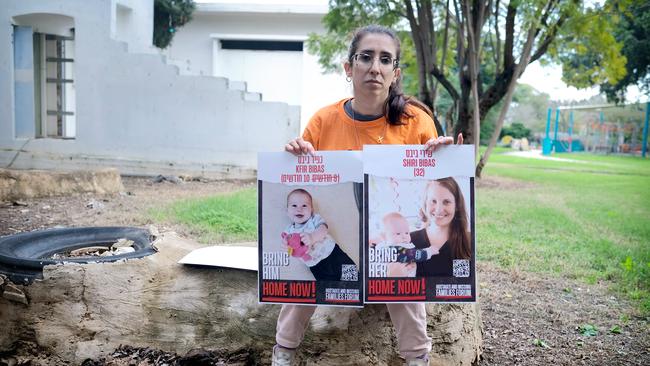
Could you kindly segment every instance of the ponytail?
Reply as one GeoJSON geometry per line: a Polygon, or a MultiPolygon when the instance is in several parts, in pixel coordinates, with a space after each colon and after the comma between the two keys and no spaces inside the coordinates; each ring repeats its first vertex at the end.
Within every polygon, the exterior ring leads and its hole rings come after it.
{"type": "Polygon", "coordinates": [[[407,111],[407,105],[412,105],[422,110],[434,119],[434,116],[430,108],[423,103],[413,97],[405,96],[402,90],[401,81],[401,76],[389,88],[389,94],[384,107],[384,114],[389,124],[394,125],[401,125],[405,123],[402,120],[402,115],[409,117],[414,117],[414,115],[407,111]]]}

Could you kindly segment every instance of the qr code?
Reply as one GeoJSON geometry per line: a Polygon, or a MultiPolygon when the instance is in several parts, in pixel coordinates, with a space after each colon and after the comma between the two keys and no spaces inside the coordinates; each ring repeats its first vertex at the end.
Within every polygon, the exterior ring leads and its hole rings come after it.
{"type": "Polygon", "coordinates": [[[356,265],[344,264],[346,265],[342,265],[342,269],[341,278],[342,281],[357,281],[358,279],[358,273],[356,265]]]}
{"type": "Polygon", "coordinates": [[[469,260],[465,259],[459,259],[457,260],[453,260],[453,276],[456,277],[469,277],[470,275],[470,264],[469,260]]]}

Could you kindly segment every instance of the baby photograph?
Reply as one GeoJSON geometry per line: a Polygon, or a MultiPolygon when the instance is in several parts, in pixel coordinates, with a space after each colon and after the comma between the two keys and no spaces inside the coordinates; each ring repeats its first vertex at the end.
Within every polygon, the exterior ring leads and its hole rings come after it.
{"type": "Polygon", "coordinates": [[[336,281],[357,280],[360,260],[360,242],[361,238],[360,207],[361,201],[360,192],[355,194],[354,183],[344,183],[328,185],[307,185],[301,186],[262,182],[262,196],[260,200],[263,220],[261,224],[262,260],[262,271],[263,279],[318,281],[336,281]]]}

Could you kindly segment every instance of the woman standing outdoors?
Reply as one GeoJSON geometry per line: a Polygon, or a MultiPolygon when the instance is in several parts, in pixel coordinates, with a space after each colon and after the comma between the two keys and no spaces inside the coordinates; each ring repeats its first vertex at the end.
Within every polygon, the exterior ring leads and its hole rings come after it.
{"type": "MultiPolygon", "coordinates": [[[[317,150],[361,150],[364,144],[423,144],[425,149],[434,150],[438,145],[453,144],[453,137],[438,137],[430,110],[419,101],[404,96],[401,89],[400,41],[391,29],[375,25],[370,25],[357,30],[352,39],[344,67],[347,78],[353,85],[353,98],[347,98],[319,110],[310,120],[302,136],[288,142],[285,146],[285,150],[297,155],[311,153],[317,150]]],[[[423,303],[386,304],[395,329],[400,353],[405,359],[408,366],[428,365],[428,353],[431,349],[431,341],[426,332],[426,311],[423,303]]],[[[278,318],[276,333],[276,345],[273,350],[273,366],[290,365],[296,349],[300,344],[316,307],[301,305],[283,305],[278,318]]],[[[458,143],[463,143],[460,134],[458,143]]]]}

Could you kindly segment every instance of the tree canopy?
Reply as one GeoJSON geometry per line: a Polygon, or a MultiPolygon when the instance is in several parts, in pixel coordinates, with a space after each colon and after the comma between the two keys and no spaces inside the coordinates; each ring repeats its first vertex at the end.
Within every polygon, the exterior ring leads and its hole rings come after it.
{"type": "Polygon", "coordinates": [[[171,43],[176,30],[181,27],[192,19],[192,14],[196,6],[193,0],[154,0],[154,19],[153,44],[157,47],[163,49],[167,48],[171,43]]]}
{"type": "Polygon", "coordinates": [[[625,57],[627,61],[625,67],[626,71],[626,75],[617,82],[606,82],[600,85],[601,92],[606,95],[608,99],[618,103],[625,101],[627,87],[631,85],[637,85],[641,91],[650,97],[650,3],[646,1],[635,1],[626,9],[620,12],[620,21],[614,29],[614,37],[622,46],[621,52],[625,57]]]}
{"type": "MultiPolygon", "coordinates": [[[[614,25],[599,16],[610,9],[593,5],[586,6],[581,0],[348,0],[330,0],[330,10],[323,20],[328,33],[321,36],[311,35],[308,44],[309,49],[319,55],[321,64],[330,69],[341,60],[352,31],[358,27],[372,23],[384,25],[408,34],[412,46],[417,78],[417,97],[430,106],[435,107],[439,95],[446,95],[446,110],[436,109],[456,134],[461,132],[469,143],[478,142],[482,123],[490,110],[503,100],[499,116],[491,137],[497,139],[518,79],[529,63],[537,61],[552,62],[568,61],[571,55],[590,52],[599,57],[602,65],[596,71],[592,68],[581,69],[572,76],[576,79],[592,77],[617,83],[623,76],[625,60],[621,54],[621,45],[611,34],[614,25]]],[[[477,169],[478,176],[483,163],[483,158],[477,169]]]]}

